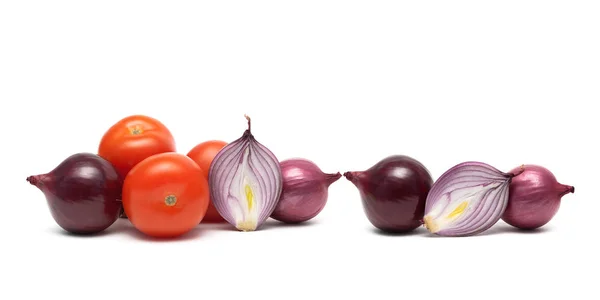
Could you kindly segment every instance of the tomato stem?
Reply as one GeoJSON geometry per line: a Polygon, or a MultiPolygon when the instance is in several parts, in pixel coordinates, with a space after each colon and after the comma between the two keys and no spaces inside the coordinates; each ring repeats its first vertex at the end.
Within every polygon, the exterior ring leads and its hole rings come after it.
{"type": "Polygon", "coordinates": [[[130,127],[129,129],[131,134],[133,135],[137,135],[142,133],[144,131],[137,125],[133,127],[130,127]]]}
{"type": "Polygon", "coordinates": [[[168,206],[173,206],[175,205],[177,201],[177,197],[173,195],[167,195],[169,196],[165,197],[165,204],[168,206]]]}

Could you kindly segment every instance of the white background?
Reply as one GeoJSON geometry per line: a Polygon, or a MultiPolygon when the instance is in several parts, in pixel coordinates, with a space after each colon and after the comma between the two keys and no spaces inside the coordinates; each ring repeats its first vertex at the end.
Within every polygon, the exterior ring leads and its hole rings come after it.
{"type": "Polygon", "coordinates": [[[598,241],[598,100],[600,96],[600,7],[597,1],[410,1],[210,1],[21,1],[3,1],[0,5],[0,87],[2,134],[2,241],[0,299],[51,296],[61,299],[318,299],[431,299],[445,297],[456,299],[543,299],[550,296],[588,299],[597,297],[598,241]],[[313,160],[326,172],[363,170],[390,154],[406,154],[423,162],[435,179],[451,166],[466,160],[480,160],[505,171],[527,162],[548,167],[562,183],[576,186],[576,193],[565,196],[559,213],[544,229],[534,234],[517,233],[501,222],[485,234],[468,238],[433,238],[422,228],[407,236],[378,235],[364,215],[356,188],[343,178],[331,186],[328,205],[312,223],[299,227],[283,227],[271,222],[261,231],[246,233],[201,226],[179,241],[155,242],[145,238],[123,219],[100,236],[84,238],[65,235],[51,217],[42,193],[25,181],[26,176],[46,172],[75,152],[95,152],[102,134],[111,124],[130,114],[147,114],[164,122],[176,136],[178,152],[185,153],[196,144],[209,139],[234,140],[244,132],[246,112],[253,118],[253,134],[280,158],[301,157],[313,160]]]}

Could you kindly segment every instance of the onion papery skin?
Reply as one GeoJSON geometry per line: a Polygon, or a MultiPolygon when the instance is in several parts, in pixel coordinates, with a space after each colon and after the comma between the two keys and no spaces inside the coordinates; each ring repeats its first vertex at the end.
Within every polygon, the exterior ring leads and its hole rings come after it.
{"type": "Polygon", "coordinates": [[[407,233],[419,228],[422,224],[426,198],[434,181],[425,166],[415,159],[404,155],[393,155],[383,159],[365,171],[353,171],[345,172],[344,176],[355,185],[359,192],[364,212],[368,220],[375,228],[388,233],[407,233]]]}
{"type": "Polygon", "coordinates": [[[118,172],[111,163],[95,154],[89,153],[77,153],[66,158],[49,173],[30,176],[26,178],[30,184],[37,187],[44,194],[53,219],[62,229],[73,234],[86,235],[100,233],[116,222],[122,210],[121,198],[123,181],[118,172]]]}
{"type": "Polygon", "coordinates": [[[334,174],[330,173],[325,173],[313,162],[309,160],[300,158],[295,158],[282,161],[280,164],[283,176],[283,187],[281,196],[277,205],[271,217],[276,220],[286,223],[299,223],[309,221],[318,215],[324,208],[328,199],[328,189],[331,184],[341,178],[340,172],[334,174]]]}
{"type": "Polygon", "coordinates": [[[281,169],[277,158],[270,150],[256,140],[250,130],[250,120],[248,117],[248,128],[241,137],[224,147],[215,157],[211,164],[209,172],[209,182],[211,198],[218,213],[229,223],[241,231],[256,231],[270,217],[278,202],[281,194],[283,182],[281,169]]]}
{"type": "Polygon", "coordinates": [[[559,183],[553,173],[546,168],[538,165],[525,165],[512,170],[513,173],[523,167],[523,173],[513,179],[510,185],[510,192],[507,208],[502,217],[503,221],[512,226],[525,230],[531,230],[539,228],[551,221],[558,211],[560,207],[562,197],[570,193],[574,193],[575,187],[559,183]]]}
{"type": "Polygon", "coordinates": [[[505,173],[488,164],[480,162],[468,161],[454,166],[441,175],[434,184],[427,198],[425,210],[424,225],[430,232],[440,236],[448,236],[452,237],[476,235],[490,228],[500,219],[508,204],[510,182],[516,173],[505,173]]]}

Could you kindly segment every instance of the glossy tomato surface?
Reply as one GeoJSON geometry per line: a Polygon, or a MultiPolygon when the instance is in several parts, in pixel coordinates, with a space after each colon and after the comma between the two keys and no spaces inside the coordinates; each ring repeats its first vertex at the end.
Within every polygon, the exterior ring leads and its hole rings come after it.
{"type": "MultiPolygon", "coordinates": [[[[210,140],[204,142],[197,145],[188,152],[187,156],[189,157],[197,163],[203,171],[204,176],[208,179],[210,165],[217,154],[221,150],[228,144],[224,141],[216,140],[210,140]]],[[[210,202],[206,215],[201,222],[210,223],[214,223],[225,222],[225,220],[218,212],[212,203],[210,202]]]]}
{"type": "Polygon", "coordinates": [[[208,181],[204,176],[201,168],[191,159],[183,154],[173,153],[163,153],[149,157],[138,164],[131,170],[125,179],[123,187],[123,204],[125,212],[134,226],[143,233],[154,237],[176,237],[189,231],[199,224],[207,212],[209,201],[209,194],[208,181]]]}
{"type": "Polygon", "coordinates": [[[140,115],[134,115],[123,118],[108,129],[103,136],[99,145],[98,151],[98,155],[112,163],[122,177],[125,178],[128,172],[137,164],[146,158],[156,154],[176,151],[174,138],[168,128],[158,120],[148,116],[140,115]]]}

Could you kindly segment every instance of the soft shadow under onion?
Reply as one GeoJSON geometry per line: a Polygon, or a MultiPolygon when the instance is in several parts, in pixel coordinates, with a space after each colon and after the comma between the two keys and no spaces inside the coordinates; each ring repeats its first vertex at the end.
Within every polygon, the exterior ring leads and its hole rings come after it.
{"type": "Polygon", "coordinates": [[[391,232],[382,230],[378,228],[372,227],[369,229],[374,233],[381,236],[391,237],[404,236],[423,236],[428,235],[428,231],[423,227],[416,228],[415,230],[409,231],[391,232]]]}
{"type": "Polygon", "coordinates": [[[266,221],[264,225],[264,229],[274,229],[295,228],[303,228],[318,225],[319,222],[317,220],[313,219],[307,221],[294,223],[290,223],[282,222],[274,219],[270,219],[266,221]]]}
{"type": "Polygon", "coordinates": [[[551,231],[550,229],[546,227],[529,230],[524,230],[517,228],[511,226],[507,224],[498,224],[485,231],[475,235],[461,236],[456,237],[435,235],[436,234],[428,234],[424,237],[433,238],[474,238],[487,236],[502,235],[517,235],[521,234],[530,235],[542,234],[547,233],[551,231]]]}

